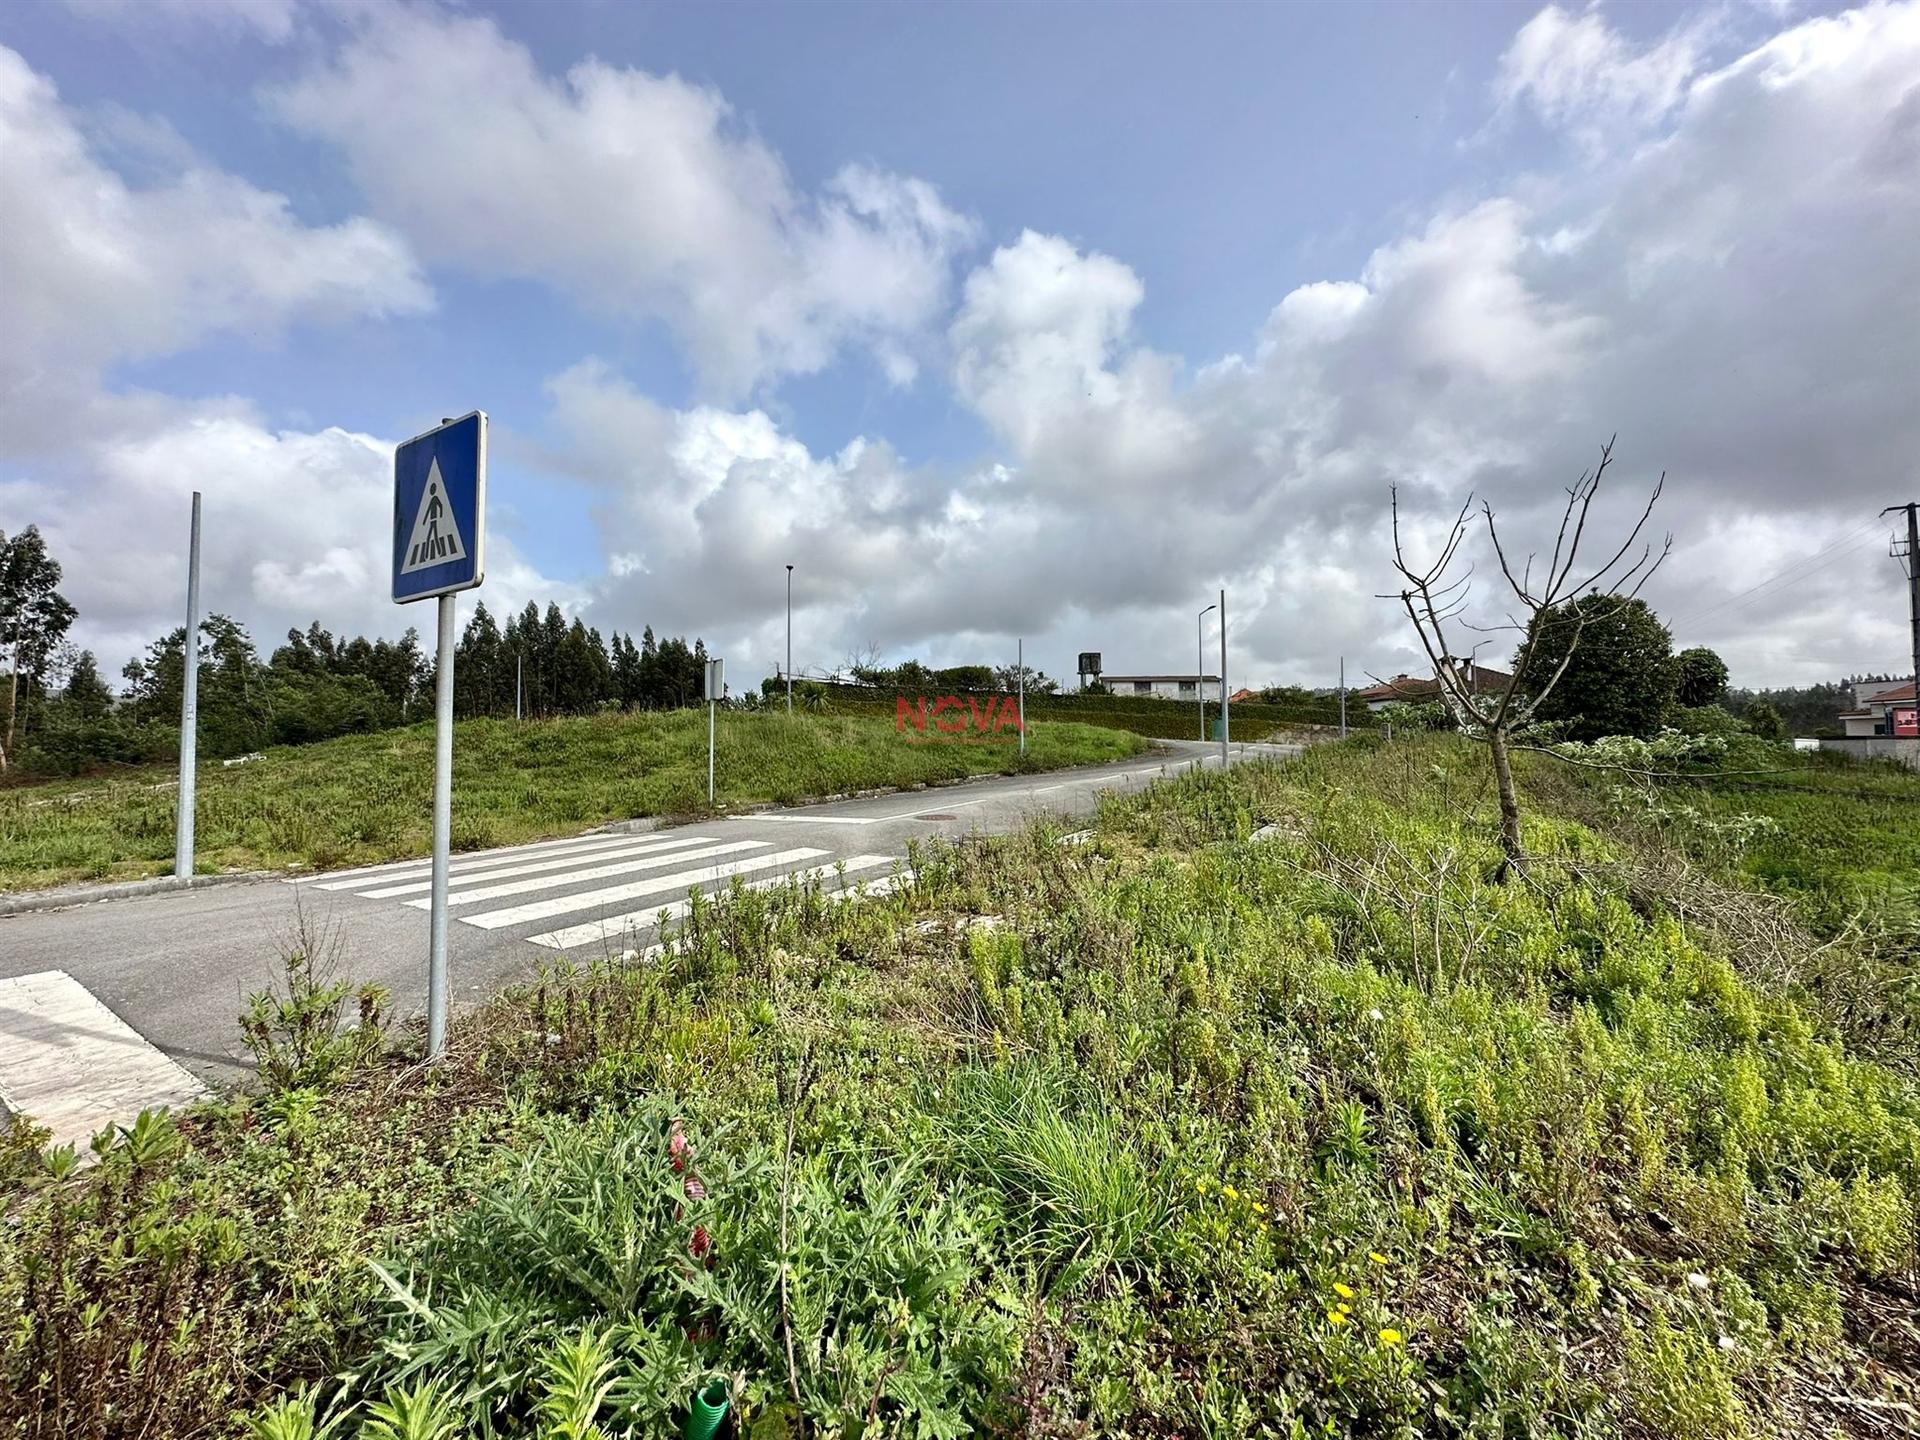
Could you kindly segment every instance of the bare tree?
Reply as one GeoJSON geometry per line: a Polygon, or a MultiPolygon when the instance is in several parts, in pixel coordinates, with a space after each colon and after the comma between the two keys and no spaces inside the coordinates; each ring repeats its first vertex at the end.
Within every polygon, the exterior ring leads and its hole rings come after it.
{"type": "Polygon", "coordinates": [[[1473,565],[1461,561],[1460,552],[1471,528],[1472,495],[1463,505],[1435,562],[1423,569],[1408,561],[1401,534],[1397,486],[1392,493],[1394,564],[1407,586],[1397,593],[1434,668],[1444,701],[1458,723],[1489,746],[1498,792],[1503,859],[1498,878],[1525,873],[1527,863],[1510,755],[1510,741],[1531,724],[1539,707],[1563,677],[1586,626],[1632,601],[1671,551],[1671,535],[1656,549],[1640,539],[1664,486],[1664,472],[1625,539],[1597,569],[1578,565],[1591,509],[1612,464],[1613,439],[1601,449],[1599,463],[1570,486],[1552,552],[1538,581],[1534,575],[1536,556],[1530,552],[1517,575],[1500,536],[1491,504],[1481,503],[1485,526],[1512,603],[1502,624],[1483,628],[1463,619],[1471,593],[1473,565]],[[1482,690],[1471,661],[1460,659],[1449,640],[1449,627],[1456,623],[1468,630],[1519,635],[1511,674],[1502,686],[1482,690]],[[1563,654],[1550,675],[1529,685],[1530,664],[1548,626],[1556,621],[1571,627],[1563,654]],[[1617,607],[1567,607],[1567,602],[1592,591],[1616,599],[1617,607]]]}

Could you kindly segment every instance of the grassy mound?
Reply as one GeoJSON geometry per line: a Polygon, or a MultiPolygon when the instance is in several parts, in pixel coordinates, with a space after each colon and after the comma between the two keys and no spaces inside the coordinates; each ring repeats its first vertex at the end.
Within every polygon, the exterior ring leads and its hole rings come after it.
{"type": "Polygon", "coordinates": [[[696,1386],[719,1377],[751,1434],[1674,1436],[1881,1434],[1920,1415],[1920,1090],[1910,1052],[1864,1057],[1849,1017],[1701,907],[1761,904],[1777,944],[1839,957],[1863,936],[1819,937],[1785,904],[1726,887],[1737,858],[1689,859],[1675,839],[1610,825],[1603,783],[1528,775],[1535,799],[1592,809],[1594,825],[1548,812],[1528,829],[1538,860],[1526,882],[1497,886],[1484,755],[1461,740],[1426,737],[1181,778],[1105,805],[1095,837],[1077,846],[1046,830],[925,850],[910,891],[851,906],[806,891],[741,894],[690,915],[680,948],[650,967],[596,966],[502,998],[460,1028],[450,1061],[432,1072],[359,1062],[350,1041],[275,1066],[294,1088],[138,1128],[83,1179],[22,1181],[0,1241],[0,1391],[20,1433],[312,1435],[642,1436],[676,1432],[696,1386]]]}
{"type": "MultiPolygon", "coordinates": [[[[471,850],[565,834],[596,823],[639,816],[699,813],[706,808],[707,716],[691,711],[602,715],[524,723],[483,719],[456,726],[453,828],[455,850],[471,850]]],[[[245,763],[202,768],[198,792],[196,862],[202,870],[375,863],[426,854],[431,842],[432,728],[430,724],[269,751],[245,763]]],[[[1115,760],[1143,751],[1146,742],[1122,732],[1076,724],[1035,723],[1022,758],[1008,729],[996,743],[913,743],[886,721],[870,717],[795,715],[773,712],[725,714],[718,721],[716,788],[720,806],[797,802],[830,794],[1115,760]]],[[[171,870],[177,797],[168,772],[146,771],[113,782],[82,781],[0,790],[0,890],[157,874],[171,870]]]]}

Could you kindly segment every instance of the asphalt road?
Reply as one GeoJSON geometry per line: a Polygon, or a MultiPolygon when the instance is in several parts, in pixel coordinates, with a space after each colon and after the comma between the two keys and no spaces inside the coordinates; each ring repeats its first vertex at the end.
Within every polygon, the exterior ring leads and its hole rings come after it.
{"type": "MultiPolygon", "coordinates": [[[[32,1050],[57,1068],[38,1074],[39,1094],[85,1088],[88,1065],[138,1052],[154,1065],[166,1058],[201,1082],[218,1085],[246,1073],[236,1022],[247,996],[270,980],[277,959],[307,934],[336,956],[340,974],[387,985],[401,1016],[424,1011],[427,867],[423,861],[294,879],[265,879],[0,917],[0,1097],[23,1094],[22,1057],[32,1050]],[[102,1023],[72,1021],[75,1004],[102,1023]],[[52,998],[35,987],[67,986],[52,998]]],[[[1071,818],[1092,813],[1101,792],[1136,789],[1194,764],[1219,765],[1218,746],[1168,741],[1149,755],[1114,764],[756,813],[665,829],[615,827],[572,838],[453,857],[449,967],[455,1006],[475,1002],[557,960],[645,947],[661,907],[679,908],[690,890],[777,882],[811,870],[831,884],[899,884],[910,839],[1008,831],[1045,812],[1071,818]]],[[[1234,746],[1235,758],[1292,754],[1292,747],[1234,746]]],[[[125,1085],[151,1084],[138,1070],[125,1085]]]]}

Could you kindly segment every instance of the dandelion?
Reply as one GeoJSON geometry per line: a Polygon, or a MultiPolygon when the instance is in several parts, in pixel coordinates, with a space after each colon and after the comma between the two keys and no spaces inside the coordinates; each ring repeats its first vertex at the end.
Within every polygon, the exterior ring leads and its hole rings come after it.
{"type": "Polygon", "coordinates": [[[1239,1197],[1238,1191],[1231,1185],[1227,1185],[1222,1188],[1222,1195],[1229,1201],[1237,1201],[1239,1197]]]}
{"type": "Polygon", "coordinates": [[[1353,1289],[1341,1282],[1335,1282],[1332,1286],[1333,1292],[1343,1300],[1352,1300],[1356,1294],[1353,1289]]]}
{"type": "Polygon", "coordinates": [[[1253,1212],[1259,1215],[1266,1215],[1267,1209],[1262,1202],[1254,1201],[1252,1205],[1253,1212]]]}
{"type": "Polygon", "coordinates": [[[1336,1308],[1342,1316],[1350,1316],[1351,1312],[1351,1306],[1343,1302],[1337,1305],[1336,1308]]]}
{"type": "Polygon", "coordinates": [[[1377,1251],[1368,1251],[1368,1258],[1374,1265],[1384,1267],[1390,1263],[1388,1257],[1377,1251]]]}
{"type": "Polygon", "coordinates": [[[1389,1327],[1381,1329],[1378,1333],[1379,1342],[1383,1347],[1392,1348],[1402,1345],[1405,1337],[1396,1329],[1389,1327]]]}
{"type": "Polygon", "coordinates": [[[1336,1327],[1348,1323],[1348,1316],[1335,1310],[1329,1310],[1327,1314],[1328,1323],[1336,1327]]]}

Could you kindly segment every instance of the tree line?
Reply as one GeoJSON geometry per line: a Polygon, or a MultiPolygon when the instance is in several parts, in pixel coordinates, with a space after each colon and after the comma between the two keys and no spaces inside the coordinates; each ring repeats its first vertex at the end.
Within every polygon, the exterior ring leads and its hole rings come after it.
{"type": "MultiPolygon", "coordinates": [[[[101,673],[95,655],[66,641],[78,611],[59,591],[62,570],[33,526],[0,538],[0,769],[40,775],[78,774],[103,765],[164,761],[177,754],[185,668],[185,626],[176,627],[123,667],[119,692],[101,673]]],[[[218,760],[274,745],[303,743],[412,723],[431,714],[437,665],[413,628],[396,640],[334,635],[317,622],[294,630],[264,661],[245,626],[228,615],[212,614],[201,623],[197,689],[199,754],[218,760]]],[[[455,708],[457,717],[547,717],[619,709],[664,709],[701,703],[707,652],[702,641],[611,632],[611,640],[550,604],[543,613],[532,603],[500,627],[482,602],[464,627],[455,652],[455,708]]]]}

